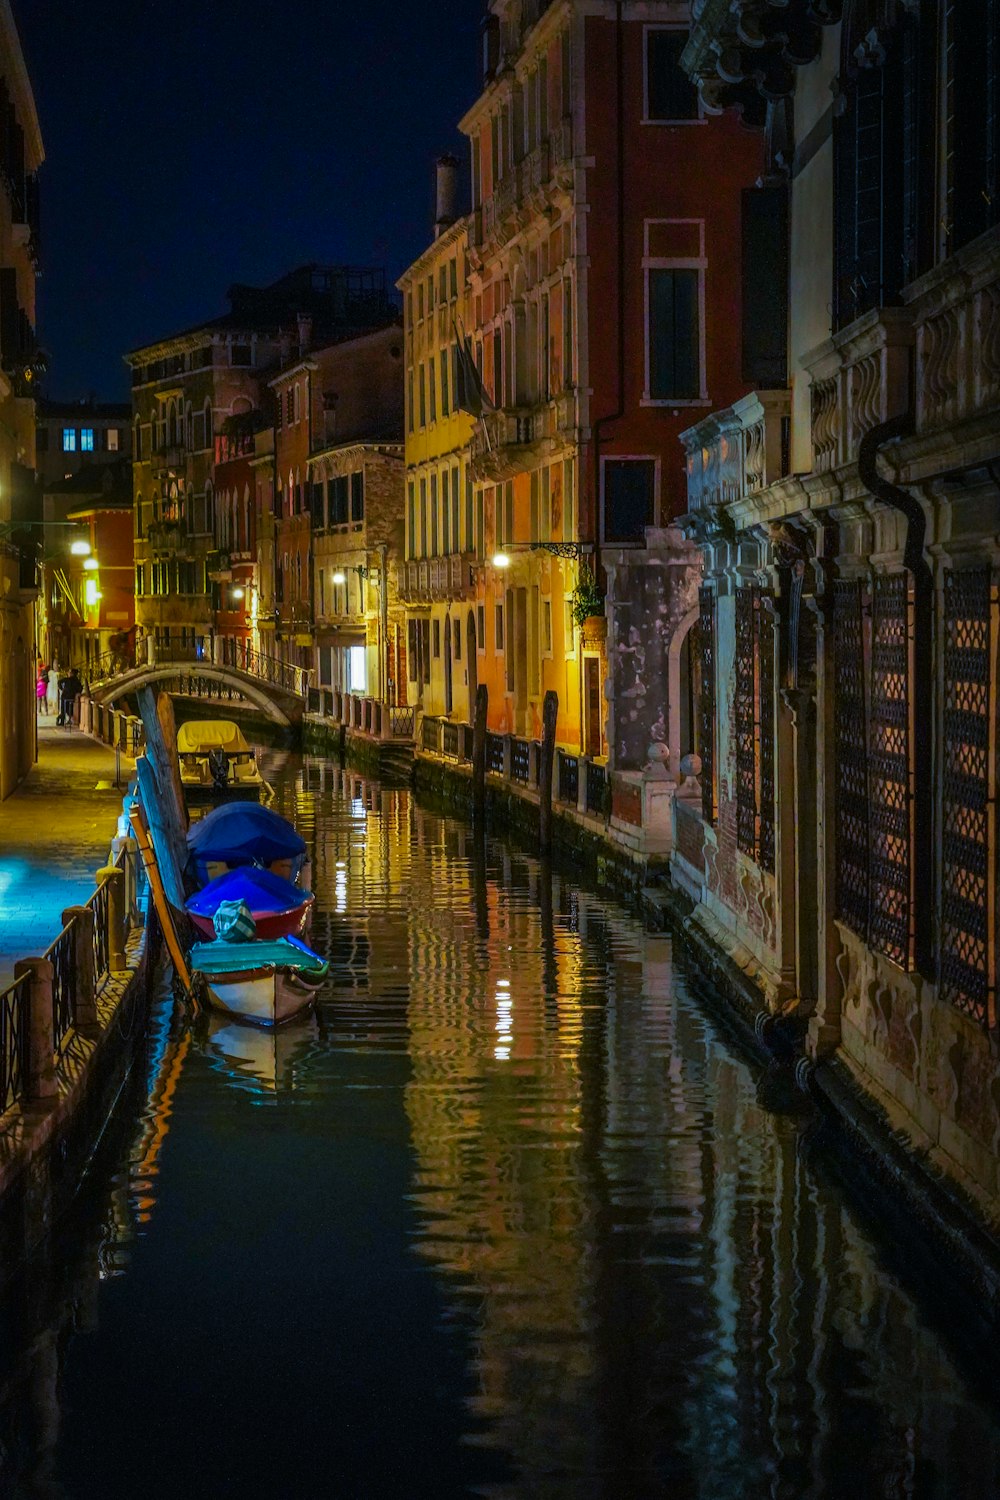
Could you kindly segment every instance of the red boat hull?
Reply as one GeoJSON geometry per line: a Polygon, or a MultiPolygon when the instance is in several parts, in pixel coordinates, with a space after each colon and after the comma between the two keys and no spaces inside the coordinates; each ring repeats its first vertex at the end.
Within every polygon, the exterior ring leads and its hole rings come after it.
{"type": "MultiPolygon", "coordinates": [[[[257,939],[272,940],[287,936],[301,937],[306,928],[313,903],[312,895],[295,908],[282,912],[253,912],[257,939]]],[[[196,928],[210,940],[216,937],[212,917],[189,913],[196,928]]]]}

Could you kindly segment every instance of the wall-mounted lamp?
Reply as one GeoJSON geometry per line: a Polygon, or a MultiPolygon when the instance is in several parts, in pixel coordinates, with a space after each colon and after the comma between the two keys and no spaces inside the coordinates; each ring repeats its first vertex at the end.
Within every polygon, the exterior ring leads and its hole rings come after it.
{"type": "Polygon", "coordinates": [[[84,558],[83,563],[84,570],[89,571],[96,571],[99,567],[99,563],[97,558],[91,555],[84,558]]]}
{"type": "Polygon", "coordinates": [[[85,557],[89,556],[92,550],[89,542],[82,539],[78,539],[71,542],[70,549],[71,555],[76,556],[85,557]]]}
{"type": "MultiPolygon", "coordinates": [[[[509,545],[518,550],[529,550],[533,552],[543,550],[557,557],[569,559],[580,559],[590,548],[576,542],[531,541],[526,543],[513,543],[509,545]]],[[[511,564],[511,559],[507,551],[499,551],[491,557],[492,566],[501,570],[508,568],[511,564]]]]}
{"type": "Polygon", "coordinates": [[[234,587],[231,591],[231,596],[233,600],[242,600],[245,596],[245,590],[241,587],[234,587]]]}

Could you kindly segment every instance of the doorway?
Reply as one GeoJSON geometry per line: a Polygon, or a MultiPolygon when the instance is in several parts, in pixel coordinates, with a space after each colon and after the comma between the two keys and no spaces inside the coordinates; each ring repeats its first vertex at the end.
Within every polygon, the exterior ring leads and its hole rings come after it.
{"type": "Polygon", "coordinates": [[[478,645],[475,612],[470,610],[467,616],[466,633],[466,666],[468,689],[468,722],[473,723],[478,685],[478,670],[477,657],[478,645]]]}

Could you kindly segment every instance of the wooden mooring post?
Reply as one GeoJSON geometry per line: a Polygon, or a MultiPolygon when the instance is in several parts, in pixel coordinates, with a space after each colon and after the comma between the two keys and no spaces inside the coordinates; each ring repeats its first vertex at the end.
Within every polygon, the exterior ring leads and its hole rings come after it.
{"type": "Polygon", "coordinates": [[[539,800],[539,846],[542,853],[547,854],[551,851],[552,835],[552,788],[558,702],[558,695],[552,690],[545,693],[542,717],[542,735],[539,759],[538,786],[539,800]]]}
{"type": "Polygon", "coordinates": [[[473,727],[473,749],[472,754],[473,776],[473,812],[475,821],[481,822],[485,812],[486,739],[487,731],[488,699],[488,688],[486,684],[479,684],[476,693],[473,727]]]}

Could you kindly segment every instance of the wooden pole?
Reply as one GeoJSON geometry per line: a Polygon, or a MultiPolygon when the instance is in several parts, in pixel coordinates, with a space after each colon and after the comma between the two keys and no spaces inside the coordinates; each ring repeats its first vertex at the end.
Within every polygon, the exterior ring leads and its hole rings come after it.
{"type": "Polygon", "coordinates": [[[541,853],[550,853],[552,838],[552,790],[558,699],[557,694],[551,690],[545,693],[542,718],[542,737],[540,750],[538,788],[539,794],[539,840],[541,853]]]}
{"type": "Polygon", "coordinates": [[[164,888],[154,849],[150,840],[142,809],[133,802],[129,812],[130,820],[146,871],[154,906],[162,928],[169,956],[185,992],[191,992],[191,978],[177,934],[172,912],[164,888]]]}
{"type": "Polygon", "coordinates": [[[147,685],[139,689],[138,698],[146,735],[146,755],[152,762],[159,794],[161,823],[169,841],[173,859],[179,870],[183,870],[187,860],[186,838],[188,823],[176,745],[176,730],[172,703],[167,693],[155,695],[152,688],[147,685]]]}
{"type": "Polygon", "coordinates": [[[51,961],[39,957],[15,961],[15,979],[30,976],[28,1025],[29,1029],[29,1047],[27,1089],[27,1097],[32,1100],[49,1099],[59,1091],[54,1056],[53,990],[54,969],[51,961]]]}
{"type": "Polygon", "coordinates": [[[178,865],[174,841],[168,828],[164,811],[165,800],[162,795],[158,778],[150,760],[145,755],[136,761],[138,787],[146,824],[151,836],[167,897],[178,911],[183,909],[185,897],[182,874],[182,867],[178,865]]]}
{"type": "Polygon", "coordinates": [[[475,820],[481,822],[484,816],[485,803],[486,743],[488,707],[488,688],[486,684],[479,684],[476,691],[473,730],[473,750],[472,754],[473,774],[473,811],[475,820]]]}

